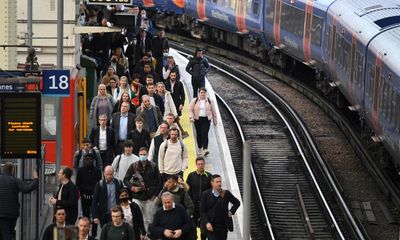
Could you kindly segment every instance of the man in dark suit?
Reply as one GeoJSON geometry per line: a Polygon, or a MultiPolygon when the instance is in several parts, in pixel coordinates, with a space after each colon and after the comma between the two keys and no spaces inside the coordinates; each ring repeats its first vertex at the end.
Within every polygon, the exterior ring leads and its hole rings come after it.
{"type": "Polygon", "coordinates": [[[93,222],[96,224],[101,224],[101,228],[105,224],[111,221],[111,209],[116,206],[119,202],[119,192],[123,187],[123,183],[119,180],[114,177],[114,169],[110,166],[106,166],[104,170],[104,179],[99,181],[95,186],[94,191],[92,202],[92,206],[93,222]]]}
{"type": "Polygon", "coordinates": [[[166,82],[165,85],[165,89],[171,93],[173,100],[175,106],[178,114],[178,116],[175,120],[182,132],[182,137],[184,138],[188,136],[188,135],[187,131],[185,131],[180,123],[180,116],[182,115],[182,111],[185,101],[185,94],[184,87],[181,81],[177,80],[178,74],[175,70],[171,70],[169,77],[166,82]]]}
{"type": "Polygon", "coordinates": [[[221,175],[216,174],[211,177],[211,184],[212,188],[204,191],[202,194],[201,199],[200,208],[202,232],[206,232],[207,238],[210,240],[226,240],[228,229],[233,232],[233,224],[232,217],[240,205],[240,201],[235,197],[227,190],[222,190],[221,185],[221,175]],[[228,210],[228,204],[232,203],[233,206],[228,210]]]}
{"type": "Polygon", "coordinates": [[[58,173],[58,177],[61,183],[55,196],[50,197],[49,201],[52,205],[56,206],[60,206],[65,209],[66,217],[65,221],[67,225],[75,225],[78,215],[78,192],[77,188],[74,183],[70,180],[72,175],[72,170],[69,168],[63,168],[65,169],[60,169],[58,173]]]}
{"type": "Polygon", "coordinates": [[[112,161],[114,158],[115,138],[113,129],[107,126],[107,115],[103,114],[101,115],[100,115],[98,120],[100,125],[92,128],[90,135],[90,141],[93,148],[98,150],[100,153],[101,158],[103,163],[103,167],[108,166],[106,165],[111,165],[112,161]]]}
{"type": "Polygon", "coordinates": [[[121,104],[121,108],[120,112],[114,113],[112,118],[111,125],[111,126],[114,130],[114,140],[116,144],[115,145],[115,155],[119,155],[122,153],[124,140],[125,141],[128,137],[128,133],[133,130],[134,130],[134,123],[135,115],[130,112],[129,113],[130,105],[128,102],[124,102],[121,104]]]}
{"type": "Polygon", "coordinates": [[[136,48],[136,56],[138,61],[142,58],[144,54],[150,51],[152,51],[152,42],[151,38],[147,37],[147,33],[146,30],[142,29],[141,28],[139,35],[140,36],[137,41],[136,48]]]}

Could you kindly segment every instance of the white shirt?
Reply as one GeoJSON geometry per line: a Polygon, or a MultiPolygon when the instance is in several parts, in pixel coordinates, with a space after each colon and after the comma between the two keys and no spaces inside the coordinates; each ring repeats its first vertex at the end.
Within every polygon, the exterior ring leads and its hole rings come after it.
{"type": "Polygon", "coordinates": [[[102,150],[107,150],[106,137],[106,128],[104,129],[103,130],[100,126],[99,142],[99,149],[102,150]]]}
{"type": "MultiPolygon", "coordinates": [[[[132,212],[130,206],[131,205],[124,206],[120,205],[123,211],[124,217],[125,222],[132,226],[133,222],[133,217],[132,212]]],[[[130,205],[130,202],[129,203],[130,205]]]]}
{"type": "Polygon", "coordinates": [[[114,160],[113,161],[112,166],[114,170],[114,176],[119,179],[123,181],[127,171],[131,164],[139,160],[138,156],[132,154],[128,156],[127,156],[124,154],[122,154],[120,160],[120,155],[116,156],[114,160]],[[118,172],[117,170],[118,168],[118,172]]]}
{"type": "Polygon", "coordinates": [[[206,112],[206,108],[205,104],[206,100],[199,100],[200,103],[199,108],[200,109],[199,112],[199,117],[207,117],[206,112]]]}

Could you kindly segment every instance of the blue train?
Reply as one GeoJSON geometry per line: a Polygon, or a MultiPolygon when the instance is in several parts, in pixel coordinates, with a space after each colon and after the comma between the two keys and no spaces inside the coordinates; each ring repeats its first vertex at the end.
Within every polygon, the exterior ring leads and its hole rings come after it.
{"type": "MultiPolygon", "coordinates": [[[[391,155],[396,168],[400,163],[400,50],[400,2],[396,0],[209,0],[154,0],[154,7],[165,13],[179,13],[179,19],[162,13],[156,23],[171,28],[178,26],[191,31],[192,35],[204,39],[211,39],[226,43],[245,50],[260,58],[278,59],[275,53],[283,53],[321,72],[319,81],[327,88],[337,87],[354,109],[366,120],[376,139],[382,142],[391,155]]],[[[139,5],[144,6],[140,1],[135,0],[139,5]]]]}

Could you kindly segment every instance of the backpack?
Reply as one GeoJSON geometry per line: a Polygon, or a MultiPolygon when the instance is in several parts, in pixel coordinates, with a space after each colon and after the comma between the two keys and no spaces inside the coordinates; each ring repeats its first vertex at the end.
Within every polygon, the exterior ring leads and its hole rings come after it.
{"type": "MultiPolygon", "coordinates": [[[[184,146],[183,142],[180,140],[178,140],[181,146],[181,160],[183,156],[184,146]]],[[[167,139],[164,150],[164,158],[166,153],[166,152],[168,148],[168,139],[167,139]]]]}
{"type": "Polygon", "coordinates": [[[117,172],[118,174],[119,169],[120,161],[122,157],[122,154],[118,155],[119,157],[117,161],[116,169],[114,171],[114,177],[117,172]]]}

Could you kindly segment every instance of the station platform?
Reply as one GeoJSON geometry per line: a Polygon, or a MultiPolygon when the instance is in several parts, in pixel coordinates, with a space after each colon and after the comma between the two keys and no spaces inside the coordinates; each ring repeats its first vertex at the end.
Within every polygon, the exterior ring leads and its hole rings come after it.
{"type": "MultiPolygon", "coordinates": [[[[228,145],[222,121],[214,91],[208,80],[206,78],[206,87],[208,96],[215,104],[217,115],[217,125],[215,126],[211,123],[209,134],[209,144],[208,149],[210,153],[205,157],[206,163],[206,170],[212,173],[221,175],[222,179],[222,187],[231,191],[233,195],[239,199],[242,204],[233,217],[234,227],[234,231],[228,233],[228,240],[234,240],[243,239],[243,207],[242,200],[228,145]]],[[[191,76],[185,69],[188,62],[188,59],[181,55],[174,49],[170,49],[170,54],[174,57],[175,61],[179,68],[181,79],[185,86],[186,96],[185,106],[181,118],[181,122],[184,129],[189,132],[190,136],[183,140],[189,151],[189,161],[188,168],[185,172],[185,176],[189,173],[196,170],[195,159],[197,155],[196,151],[197,147],[194,135],[195,131],[194,126],[189,120],[188,113],[188,107],[190,102],[193,97],[193,93],[191,81],[191,76]]]]}

